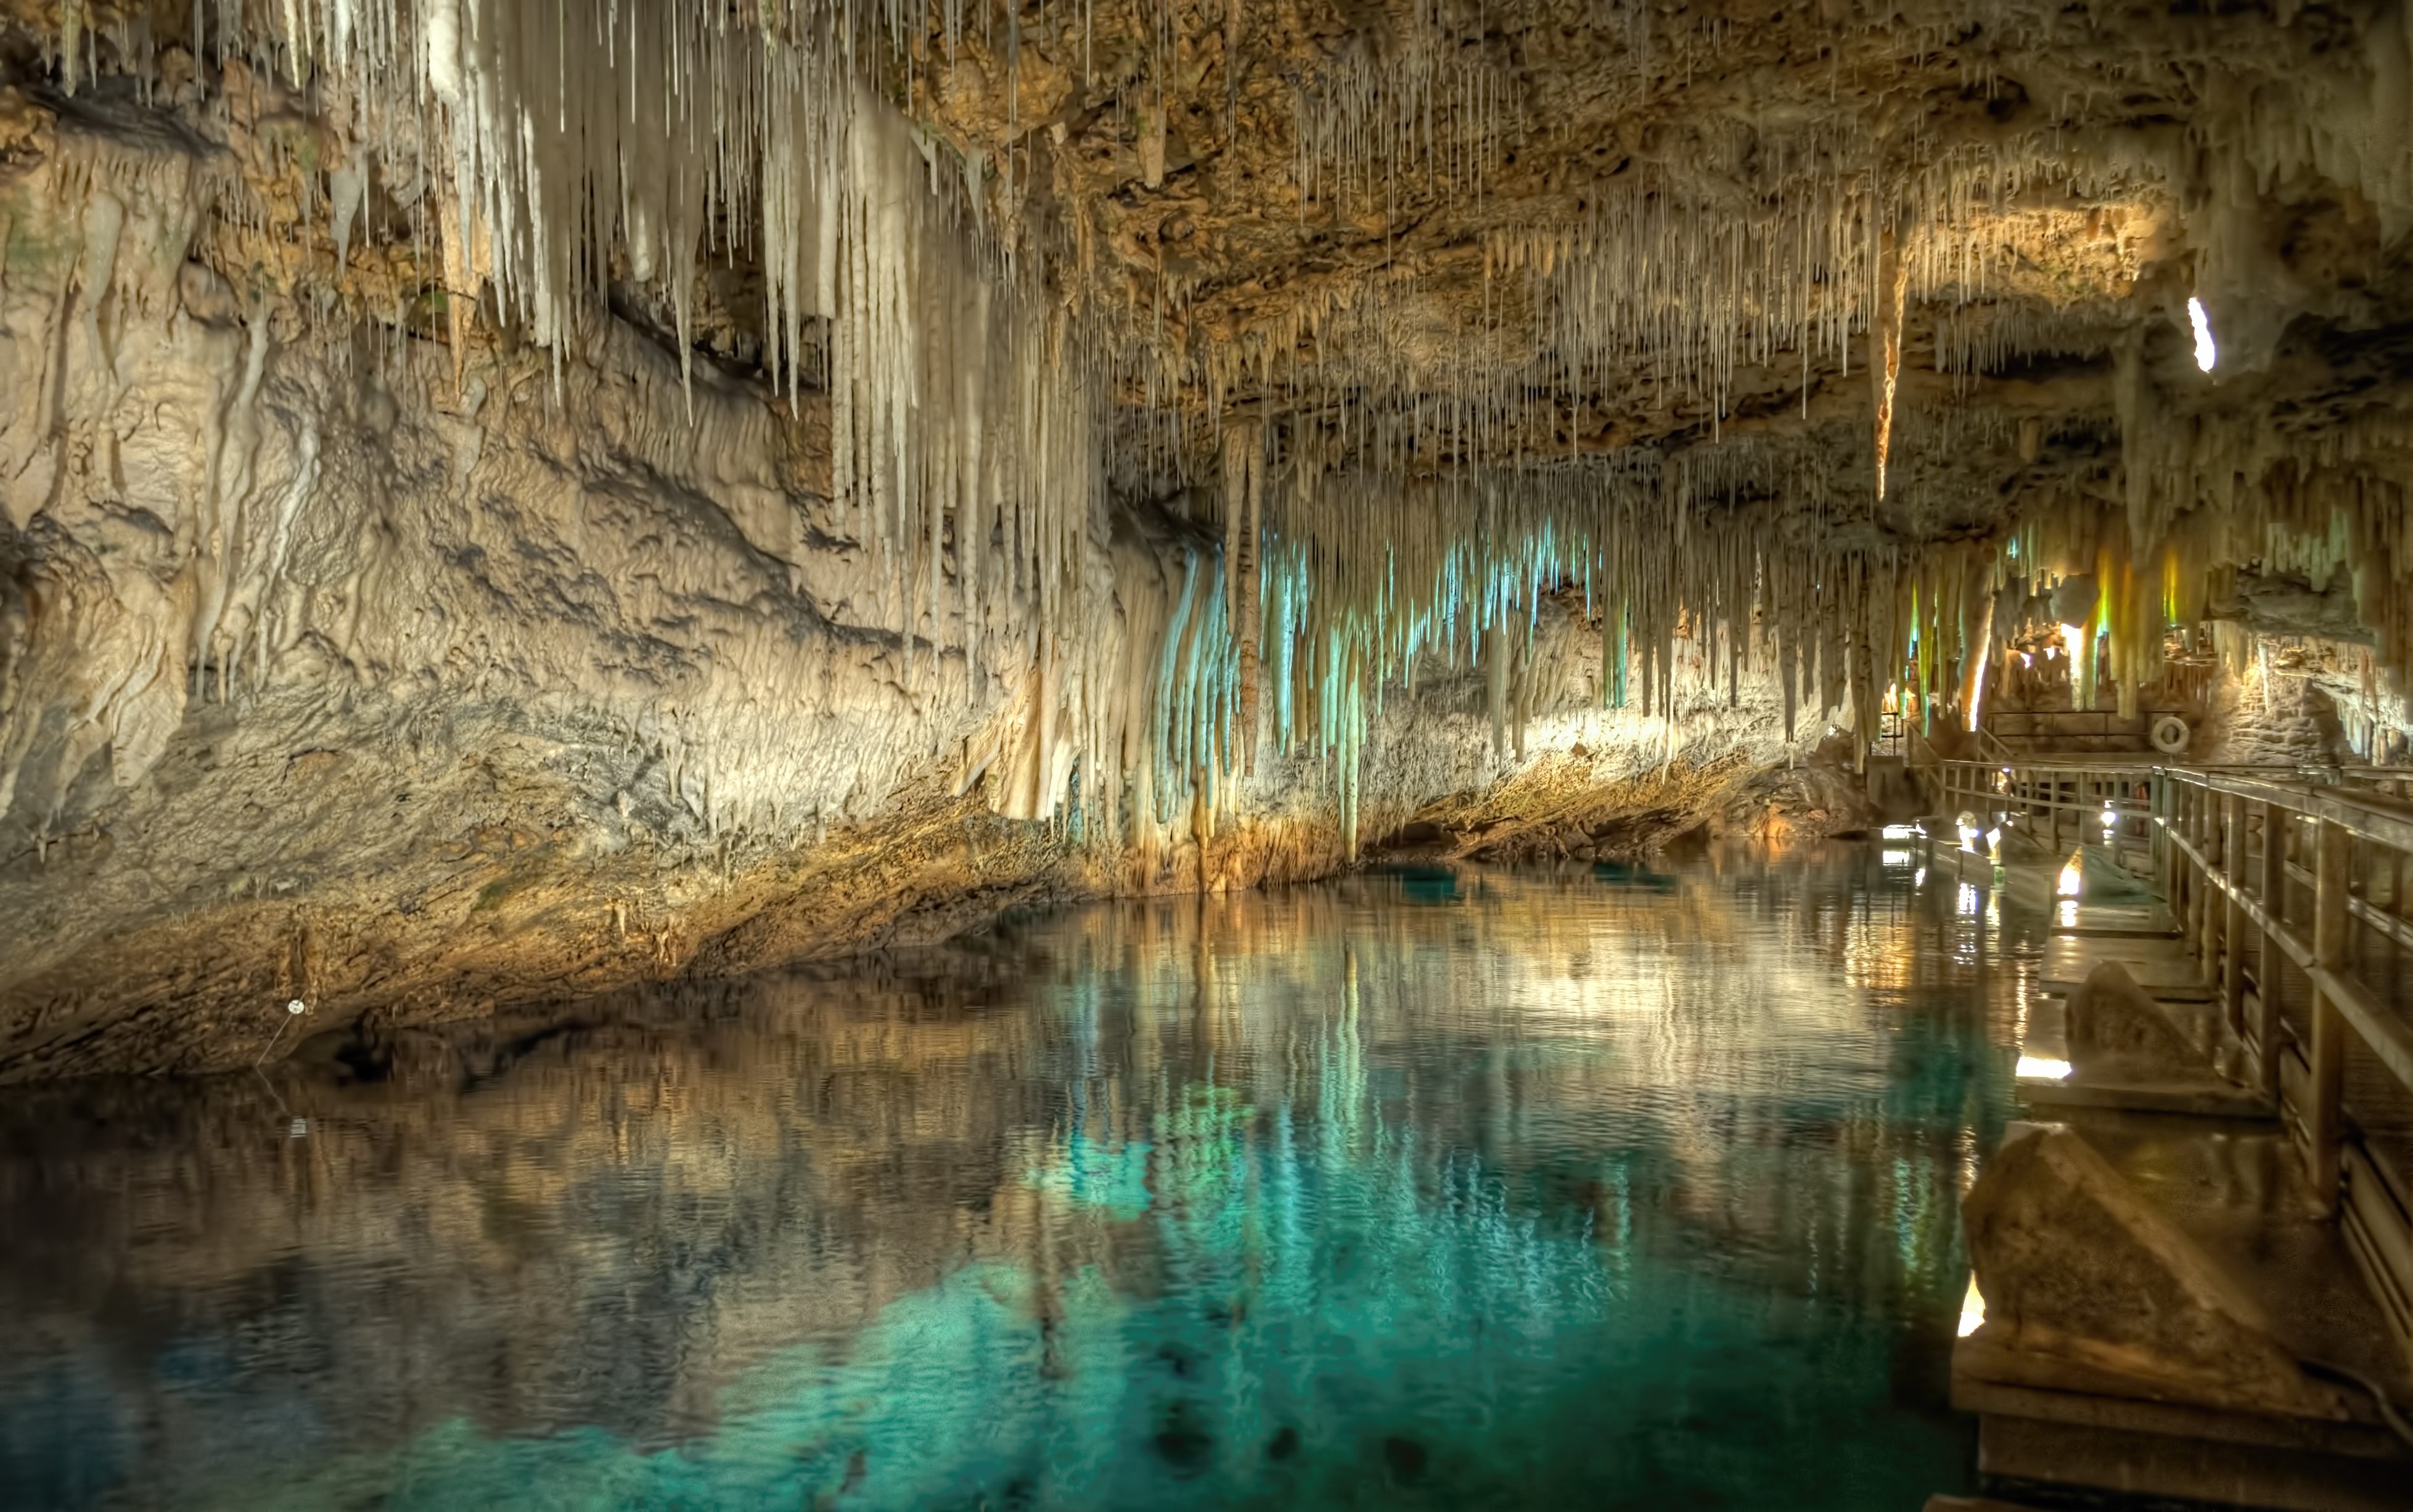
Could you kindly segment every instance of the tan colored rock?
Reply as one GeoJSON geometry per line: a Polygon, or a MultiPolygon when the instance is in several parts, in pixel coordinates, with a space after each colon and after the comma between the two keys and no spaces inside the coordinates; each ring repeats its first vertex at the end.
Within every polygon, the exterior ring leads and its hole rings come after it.
{"type": "Polygon", "coordinates": [[[2113,1071],[2164,1076],[2197,1075],[2208,1069],[2184,1031],[2118,961],[2106,961],[2095,968],[2069,1003],[2069,1041],[2072,1063],[2081,1071],[2113,1071]]]}
{"type": "Polygon", "coordinates": [[[1968,1244],[1987,1313],[1979,1342],[2132,1379],[2147,1395],[2215,1406],[2322,1416],[2341,1416],[2332,1394],[2304,1376],[2292,1353],[2272,1335],[2266,1314],[2177,1225],[2145,1200],[2083,1139],[2063,1125],[2039,1125],[2014,1131],[1962,1203],[1968,1244]]]}

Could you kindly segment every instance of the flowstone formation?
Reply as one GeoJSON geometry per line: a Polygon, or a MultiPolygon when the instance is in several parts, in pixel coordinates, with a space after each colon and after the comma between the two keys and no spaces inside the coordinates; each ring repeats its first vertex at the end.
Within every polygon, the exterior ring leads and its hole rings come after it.
{"type": "Polygon", "coordinates": [[[0,1075],[239,1064],[283,1043],[292,999],[316,1030],[479,1014],[505,1002],[946,933],[1030,899],[1312,876],[1415,825],[1501,854],[1589,853],[1714,823],[1832,831],[1865,822],[1845,774],[1892,708],[1947,745],[2043,632],[2083,662],[2071,696],[2136,705],[2178,660],[2269,678],[2271,641],[2361,679],[2341,738],[2372,756],[2405,721],[2398,682],[2413,645],[2406,370],[2413,367],[2413,36],[2397,3],[2191,11],[2106,4],[1159,4],[830,6],[820,0],[301,0],[165,6],[9,0],[0,26],[0,1075]]]}

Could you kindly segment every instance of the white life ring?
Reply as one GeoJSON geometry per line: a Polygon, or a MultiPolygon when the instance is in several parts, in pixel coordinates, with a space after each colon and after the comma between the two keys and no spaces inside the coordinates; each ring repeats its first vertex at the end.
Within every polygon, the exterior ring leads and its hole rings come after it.
{"type": "Polygon", "coordinates": [[[2148,737],[2154,749],[2165,754],[2177,755],[2186,751],[2191,739],[2191,729],[2184,719],[2173,713],[2165,713],[2154,718],[2148,737]]]}

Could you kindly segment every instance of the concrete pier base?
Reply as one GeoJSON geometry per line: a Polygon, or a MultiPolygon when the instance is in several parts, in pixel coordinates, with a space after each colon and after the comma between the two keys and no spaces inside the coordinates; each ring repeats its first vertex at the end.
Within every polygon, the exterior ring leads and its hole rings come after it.
{"type": "Polygon", "coordinates": [[[1972,1251],[1988,1304],[1987,1322],[1955,1349],[1953,1401],[1980,1417],[1980,1470],[1989,1476],[2294,1512],[2373,1512],[2413,1505],[2413,1447],[2391,1430],[2357,1375],[2405,1402],[2413,1382],[2333,1221],[2319,1220],[2299,1161],[2276,1124],[2180,1118],[2131,1111],[2072,1109],[2053,1127],[2020,1126],[1969,1200],[1972,1251]]]}

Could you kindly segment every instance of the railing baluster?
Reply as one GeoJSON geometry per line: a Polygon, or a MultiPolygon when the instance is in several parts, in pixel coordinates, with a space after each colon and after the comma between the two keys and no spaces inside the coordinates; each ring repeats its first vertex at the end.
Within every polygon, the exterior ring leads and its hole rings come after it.
{"type": "MultiPolygon", "coordinates": [[[[2323,1217],[2335,1215],[2340,1179],[2340,1149],[2344,1135],[2342,1100],[2346,1029],[2342,1013],[2316,975],[2313,1012],[2312,1081],[2307,1126],[2311,1148],[2308,1164],[2317,1207],[2323,1217]]],[[[2317,848],[2313,947],[2315,963],[2325,971],[2342,972],[2346,967],[2352,837],[2340,825],[2325,821],[2319,825],[2317,848]]]]}
{"type": "Polygon", "coordinates": [[[2287,814],[2276,801],[2265,800],[2259,805],[2262,817],[2262,847],[2258,899],[2272,926],[2264,930],[2259,941],[2258,1031],[2260,1041],[2262,1090],[2276,1108],[2281,1092],[2284,976],[2287,957],[2279,937],[2279,926],[2286,923],[2286,864],[2287,814]]]}
{"type": "MultiPolygon", "coordinates": [[[[2217,978],[2224,1018],[2232,1035],[2243,1041],[2244,1031],[2243,978],[2244,913],[2232,887],[2222,891],[2224,902],[2222,920],[2223,947],[2217,978]]],[[[2222,795],[2221,858],[2223,875],[2232,885],[2243,878],[2244,855],[2243,802],[2233,794],[2222,795]]]]}

